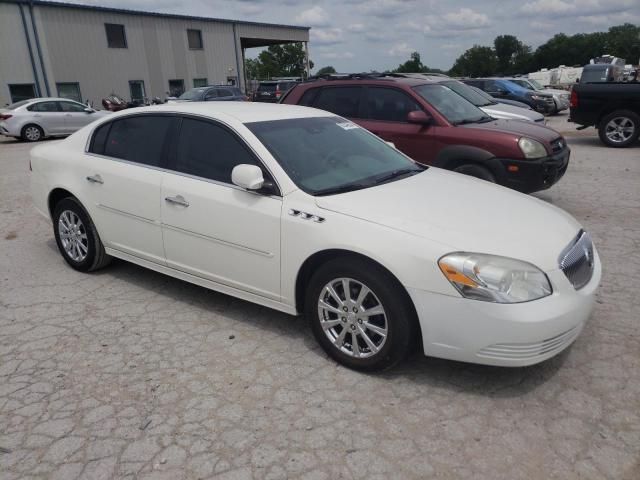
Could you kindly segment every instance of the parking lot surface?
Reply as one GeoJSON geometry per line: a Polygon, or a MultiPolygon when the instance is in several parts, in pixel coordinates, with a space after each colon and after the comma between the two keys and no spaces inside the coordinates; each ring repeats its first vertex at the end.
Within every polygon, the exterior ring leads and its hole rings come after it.
{"type": "Polygon", "coordinates": [[[563,115],[550,119],[550,125],[566,133],[573,154],[567,174],[557,185],[537,196],[570,212],[591,232],[602,259],[604,274],[594,315],[574,345],[558,357],[534,367],[511,369],[479,366],[427,358],[418,353],[392,372],[368,376],[340,367],[323,354],[304,321],[118,261],[96,274],[80,274],[67,266],[57,251],[51,226],[32,209],[28,185],[30,145],[11,140],[0,140],[0,477],[4,480],[21,478],[82,479],[114,478],[329,479],[471,478],[504,479],[639,479],[640,467],[640,145],[623,151],[603,147],[592,129],[577,133],[563,115]]]}

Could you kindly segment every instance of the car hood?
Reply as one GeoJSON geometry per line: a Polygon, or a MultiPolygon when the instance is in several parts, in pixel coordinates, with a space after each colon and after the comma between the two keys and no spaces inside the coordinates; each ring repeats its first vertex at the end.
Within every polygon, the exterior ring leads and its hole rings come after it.
{"type": "Polygon", "coordinates": [[[556,95],[564,95],[569,96],[569,92],[565,90],[555,89],[543,89],[538,91],[545,94],[556,95]]]}
{"type": "Polygon", "coordinates": [[[544,115],[534,111],[506,104],[497,104],[493,105],[489,105],[480,107],[483,111],[494,118],[503,119],[511,119],[533,121],[543,121],[544,115]]]}
{"type": "Polygon", "coordinates": [[[498,131],[507,134],[522,136],[526,136],[548,144],[562,136],[558,132],[548,127],[532,122],[527,122],[498,119],[491,122],[460,125],[460,127],[487,130],[494,132],[498,131]]]}
{"type": "Polygon", "coordinates": [[[475,178],[431,167],[421,173],[404,179],[374,187],[341,194],[316,198],[316,203],[319,208],[350,216],[442,244],[451,251],[463,251],[499,255],[527,261],[546,271],[558,270],[558,260],[562,250],[576,237],[580,229],[579,223],[564,211],[541,200],[475,178]]]}

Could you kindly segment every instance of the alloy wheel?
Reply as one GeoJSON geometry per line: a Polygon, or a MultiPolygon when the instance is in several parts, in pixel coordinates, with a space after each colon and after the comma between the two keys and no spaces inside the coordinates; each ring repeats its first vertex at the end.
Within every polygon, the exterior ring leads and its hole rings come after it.
{"type": "Polygon", "coordinates": [[[38,127],[32,126],[25,128],[25,137],[30,141],[38,141],[41,137],[41,133],[38,127]]]}
{"type": "Polygon", "coordinates": [[[383,305],[373,291],[361,282],[351,278],[337,278],[327,283],[321,291],[317,307],[320,324],[325,334],[335,348],[345,354],[355,358],[367,358],[376,354],[383,348],[388,336],[388,325],[387,316],[383,305]]]}
{"type": "Polygon", "coordinates": [[[630,139],[633,134],[635,127],[634,122],[627,117],[615,117],[608,122],[605,128],[605,136],[613,143],[623,143],[630,139]]]}
{"type": "Polygon", "coordinates": [[[58,232],[64,250],[69,258],[76,262],[81,262],[85,260],[87,256],[89,247],[87,233],[84,225],[77,214],[70,210],[64,210],[60,215],[58,221],[58,232]]]}

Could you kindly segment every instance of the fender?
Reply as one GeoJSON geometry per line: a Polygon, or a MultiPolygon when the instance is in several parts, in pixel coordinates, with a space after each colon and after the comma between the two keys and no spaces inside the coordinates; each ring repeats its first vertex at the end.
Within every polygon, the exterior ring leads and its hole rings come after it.
{"type": "Polygon", "coordinates": [[[477,147],[464,145],[451,145],[440,150],[433,163],[433,166],[451,170],[463,164],[475,163],[480,164],[492,170],[493,170],[489,164],[489,160],[493,159],[495,156],[490,152],[477,147]]]}

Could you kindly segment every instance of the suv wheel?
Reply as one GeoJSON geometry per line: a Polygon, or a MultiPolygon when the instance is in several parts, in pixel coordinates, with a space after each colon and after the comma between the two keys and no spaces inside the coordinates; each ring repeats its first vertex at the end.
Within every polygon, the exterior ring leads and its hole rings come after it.
{"type": "Polygon", "coordinates": [[[640,116],[631,111],[619,110],[606,115],[600,122],[598,131],[600,139],[605,145],[616,148],[622,148],[627,147],[634,143],[638,138],[640,134],[640,116]]]}
{"type": "Polygon", "coordinates": [[[482,166],[475,164],[466,164],[458,167],[453,170],[455,172],[471,176],[494,183],[496,183],[495,176],[486,168],[482,166]]]}
{"type": "Polygon", "coordinates": [[[400,362],[410,352],[415,335],[416,322],[406,294],[395,278],[378,266],[361,259],[343,257],[325,263],[312,277],[307,289],[305,303],[305,316],[310,320],[314,336],[328,355],[338,362],[350,368],[365,371],[388,369],[400,362]]]}

